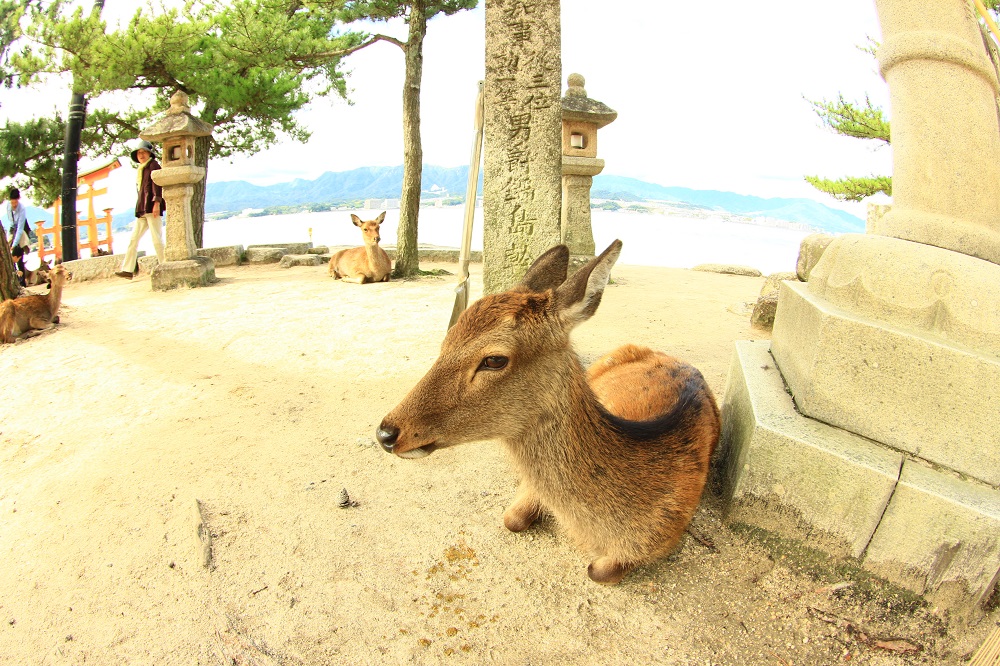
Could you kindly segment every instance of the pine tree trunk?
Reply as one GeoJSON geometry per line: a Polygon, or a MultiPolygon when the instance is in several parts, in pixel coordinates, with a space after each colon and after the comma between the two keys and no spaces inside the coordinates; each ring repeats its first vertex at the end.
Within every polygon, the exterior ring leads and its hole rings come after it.
{"type": "Polygon", "coordinates": [[[411,276],[419,272],[418,235],[418,222],[420,203],[422,172],[422,149],[420,131],[420,94],[422,74],[422,49],[427,19],[423,0],[415,0],[411,5],[408,40],[404,49],[405,59],[405,77],[403,95],[403,132],[404,150],[403,179],[400,208],[400,217],[397,235],[397,250],[393,276],[398,278],[411,276]]]}
{"type": "Polygon", "coordinates": [[[0,301],[16,298],[20,293],[20,285],[16,275],[16,269],[11,255],[9,243],[6,232],[0,227],[0,301]]]}
{"type": "Polygon", "coordinates": [[[203,237],[205,214],[206,191],[208,176],[209,151],[212,140],[210,136],[195,138],[195,165],[205,169],[205,178],[194,184],[191,205],[192,229],[196,248],[203,248],[203,237]]]}

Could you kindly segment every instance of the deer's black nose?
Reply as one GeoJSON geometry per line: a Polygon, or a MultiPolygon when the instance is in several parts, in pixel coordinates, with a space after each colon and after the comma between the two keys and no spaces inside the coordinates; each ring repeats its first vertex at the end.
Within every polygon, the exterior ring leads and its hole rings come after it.
{"type": "Polygon", "coordinates": [[[376,437],[384,450],[390,453],[392,453],[400,431],[398,428],[382,423],[376,432],[376,437]]]}

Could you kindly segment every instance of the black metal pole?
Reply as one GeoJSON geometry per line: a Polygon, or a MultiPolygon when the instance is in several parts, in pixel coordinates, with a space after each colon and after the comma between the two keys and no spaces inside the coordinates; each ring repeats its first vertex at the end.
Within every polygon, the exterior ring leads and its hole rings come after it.
{"type": "MultiPolygon", "coordinates": [[[[83,93],[74,92],[71,98],[69,113],[65,135],[63,165],[61,198],[62,206],[61,219],[62,261],[78,260],[77,215],[76,211],[78,182],[78,165],[82,130],[84,126],[86,114],[86,99],[83,93]]],[[[99,15],[103,8],[104,0],[95,0],[91,13],[99,15]]]]}
{"type": "Polygon", "coordinates": [[[82,93],[74,93],[71,98],[69,116],[66,127],[63,164],[61,199],[62,204],[61,219],[62,261],[78,260],[77,214],[76,207],[77,200],[78,164],[80,150],[81,136],[86,114],[86,99],[82,93]]]}

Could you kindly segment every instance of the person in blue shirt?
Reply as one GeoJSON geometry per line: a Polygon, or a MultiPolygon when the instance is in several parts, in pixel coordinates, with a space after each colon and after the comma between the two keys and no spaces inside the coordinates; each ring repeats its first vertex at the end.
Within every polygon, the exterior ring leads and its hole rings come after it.
{"type": "Polygon", "coordinates": [[[26,208],[20,201],[20,191],[15,187],[11,187],[8,193],[8,200],[7,215],[10,222],[10,243],[12,255],[16,262],[21,286],[25,286],[25,278],[26,272],[24,262],[24,255],[30,251],[30,242],[28,234],[28,229],[26,208]]]}

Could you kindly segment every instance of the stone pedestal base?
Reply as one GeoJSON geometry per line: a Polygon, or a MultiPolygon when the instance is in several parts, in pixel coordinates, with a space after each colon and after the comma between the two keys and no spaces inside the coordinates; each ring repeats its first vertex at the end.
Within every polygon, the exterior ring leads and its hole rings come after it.
{"type": "Polygon", "coordinates": [[[772,353],[800,411],[807,416],[850,431],[995,486],[1000,485],[1000,333],[1000,266],[947,250],[896,239],[867,236],[844,236],[831,243],[807,283],[782,282],[772,340],[772,353]]]}
{"type": "Polygon", "coordinates": [[[725,499],[728,519],[755,525],[795,539],[832,555],[857,557],[866,569],[952,609],[977,607],[990,595],[1000,576],[1000,490],[905,456],[899,451],[797,413],[766,342],[737,342],[722,407],[723,425],[721,441],[713,471],[713,485],[725,499]]]}
{"type": "Polygon", "coordinates": [[[1000,360],[962,346],[945,344],[939,339],[889,327],[832,306],[810,295],[804,283],[783,283],[772,342],[775,359],[801,413],[873,439],[992,484],[1000,484],[1000,449],[996,432],[1000,418],[1000,360]]]}
{"type": "Polygon", "coordinates": [[[723,423],[715,482],[728,502],[729,519],[755,525],[804,541],[812,547],[837,555],[861,558],[893,493],[903,460],[902,454],[880,446],[867,439],[800,415],[796,411],[769,350],[769,343],[740,341],[736,345],[721,411],[723,423]]]}
{"type": "Polygon", "coordinates": [[[151,276],[152,287],[154,291],[165,291],[181,287],[193,288],[207,286],[216,280],[214,263],[210,258],[197,256],[189,259],[178,261],[169,261],[159,265],[154,269],[151,276]]]}

